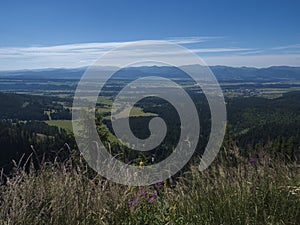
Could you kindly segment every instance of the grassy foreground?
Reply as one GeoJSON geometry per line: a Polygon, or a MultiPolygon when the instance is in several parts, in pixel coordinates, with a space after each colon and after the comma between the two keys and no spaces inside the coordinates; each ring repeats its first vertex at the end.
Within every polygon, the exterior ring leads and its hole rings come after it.
{"type": "Polygon", "coordinates": [[[184,225],[191,224],[256,224],[300,224],[300,187],[299,168],[294,164],[289,164],[264,157],[260,159],[237,159],[237,163],[233,166],[228,159],[217,160],[205,172],[199,172],[195,166],[175,181],[163,182],[149,187],[129,187],[116,184],[99,177],[88,178],[88,171],[81,165],[75,164],[70,161],[66,163],[44,163],[38,172],[25,173],[22,168],[17,168],[14,176],[1,186],[0,205],[0,224],[53,224],[57,225],[64,224],[128,224],[180,224],[184,225]]]}

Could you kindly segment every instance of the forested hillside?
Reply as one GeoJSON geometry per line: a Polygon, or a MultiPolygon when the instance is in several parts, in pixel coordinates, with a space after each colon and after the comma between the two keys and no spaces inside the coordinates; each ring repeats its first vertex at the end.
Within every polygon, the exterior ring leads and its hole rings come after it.
{"type": "MultiPolygon", "coordinates": [[[[237,147],[243,155],[253,154],[263,148],[270,153],[287,155],[289,159],[299,160],[300,132],[300,92],[289,92],[277,98],[269,99],[258,97],[244,97],[226,98],[228,123],[223,146],[228,149],[237,147]]],[[[1,107],[0,136],[1,155],[0,166],[9,168],[13,159],[18,160],[24,153],[28,154],[32,153],[32,145],[41,157],[44,153],[57,152],[67,143],[72,149],[76,149],[74,138],[70,132],[46,124],[40,120],[71,119],[71,113],[62,103],[60,98],[2,93],[0,99],[5,107],[1,107]]],[[[142,108],[146,112],[161,116],[165,121],[168,127],[167,135],[161,146],[151,151],[141,154],[127,148],[114,141],[111,145],[112,151],[125,161],[129,161],[141,157],[148,161],[152,158],[157,162],[167,157],[176,146],[180,133],[180,121],[176,110],[167,102],[161,99],[154,98],[141,100],[136,106],[142,108]]],[[[204,150],[209,133],[210,125],[210,115],[208,105],[204,95],[197,95],[193,92],[189,92],[200,114],[201,127],[200,138],[196,153],[200,155],[204,150]]],[[[134,134],[141,139],[149,135],[148,125],[149,121],[154,116],[135,116],[130,118],[130,124],[134,134]]],[[[98,115],[103,118],[103,123],[108,127],[110,131],[101,123],[99,131],[103,133],[103,137],[110,137],[110,141],[114,140],[113,133],[107,111],[98,115]]],[[[107,105],[98,103],[98,107],[108,107],[107,105]]],[[[67,100],[64,104],[69,104],[67,100]]]]}

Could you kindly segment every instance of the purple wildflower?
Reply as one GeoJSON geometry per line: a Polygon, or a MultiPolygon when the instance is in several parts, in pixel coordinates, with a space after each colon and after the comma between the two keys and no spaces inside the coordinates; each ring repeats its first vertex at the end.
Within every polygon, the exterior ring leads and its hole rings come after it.
{"type": "Polygon", "coordinates": [[[148,203],[152,203],[154,200],[154,199],[158,198],[158,196],[155,192],[154,194],[150,194],[152,195],[148,198],[148,203]]]}
{"type": "Polygon", "coordinates": [[[256,158],[252,157],[250,157],[249,161],[252,166],[256,165],[256,158]]]}
{"type": "Polygon", "coordinates": [[[138,200],[136,199],[132,200],[131,200],[128,202],[129,206],[130,207],[136,204],[138,204],[138,200]]]}
{"type": "Polygon", "coordinates": [[[161,181],[157,183],[157,187],[160,188],[162,187],[162,182],[161,181]]]}
{"type": "Polygon", "coordinates": [[[147,191],[144,187],[140,187],[138,193],[138,195],[143,195],[141,196],[147,195],[147,191]]]}
{"type": "Polygon", "coordinates": [[[150,195],[152,196],[150,197],[154,198],[154,199],[158,197],[159,196],[155,193],[150,195]]]}

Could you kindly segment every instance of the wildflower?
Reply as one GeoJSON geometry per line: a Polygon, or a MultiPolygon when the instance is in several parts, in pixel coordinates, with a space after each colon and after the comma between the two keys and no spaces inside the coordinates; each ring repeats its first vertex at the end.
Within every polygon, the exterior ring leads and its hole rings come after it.
{"type": "Polygon", "coordinates": [[[155,192],[154,194],[151,194],[151,197],[155,199],[159,197],[158,196],[155,192]]]}
{"type": "Polygon", "coordinates": [[[230,150],[229,153],[230,157],[231,156],[235,155],[235,151],[234,150],[230,150]]]}
{"type": "Polygon", "coordinates": [[[162,182],[161,181],[157,183],[157,187],[160,188],[162,187],[162,182]]]}
{"type": "Polygon", "coordinates": [[[150,194],[152,195],[148,198],[148,203],[152,203],[154,200],[154,199],[158,198],[158,196],[155,192],[154,194],[150,194]]]}
{"type": "Polygon", "coordinates": [[[149,199],[148,197],[148,203],[152,203],[153,201],[154,200],[150,197],[149,199]]]}
{"type": "Polygon", "coordinates": [[[138,195],[147,195],[147,191],[144,187],[140,187],[138,193],[138,195]]]}
{"type": "Polygon", "coordinates": [[[232,160],[236,159],[235,151],[234,150],[230,150],[228,154],[229,155],[229,159],[232,160]]]}
{"type": "Polygon", "coordinates": [[[134,205],[138,204],[138,200],[136,199],[132,200],[131,200],[128,202],[129,206],[130,207],[134,205]]]}
{"type": "Polygon", "coordinates": [[[144,163],[141,161],[140,160],[139,166],[142,170],[144,166],[144,163]]]}
{"type": "Polygon", "coordinates": [[[256,158],[252,157],[250,157],[249,161],[252,166],[256,165],[256,158]]]}

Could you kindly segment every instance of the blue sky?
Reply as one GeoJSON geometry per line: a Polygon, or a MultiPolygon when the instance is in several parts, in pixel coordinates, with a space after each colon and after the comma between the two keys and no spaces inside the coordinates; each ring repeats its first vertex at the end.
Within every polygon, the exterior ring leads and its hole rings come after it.
{"type": "Polygon", "coordinates": [[[300,1],[252,1],[177,1],[159,0],[144,1],[138,0],[130,1],[60,1],[56,0],[48,1],[12,1],[1,1],[0,14],[0,70],[40,68],[53,67],[76,67],[88,65],[95,61],[104,52],[123,43],[141,40],[169,40],[182,45],[192,50],[205,60],[210,65],[250,66],[263,67],[274,65],[285,65],[300,66],[300,1]]]}

